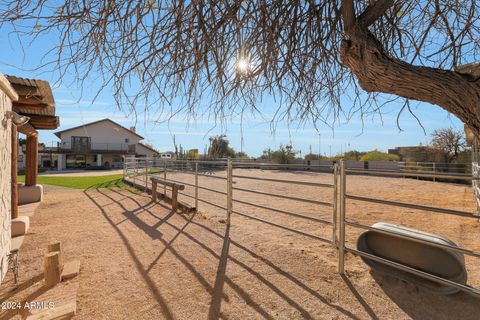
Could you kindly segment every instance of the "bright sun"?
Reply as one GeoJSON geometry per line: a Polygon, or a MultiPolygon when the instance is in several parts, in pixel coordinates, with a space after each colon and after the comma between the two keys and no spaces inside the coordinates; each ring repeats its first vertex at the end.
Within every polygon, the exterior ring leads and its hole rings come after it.
{"type": "Polygon", "coordinates": [[[237,62],[237,68],[238,72],[243,73],[245,74],[249,72],[251,67],[250,62],[246,59],[244,58],[240,58],[237,62]]]}

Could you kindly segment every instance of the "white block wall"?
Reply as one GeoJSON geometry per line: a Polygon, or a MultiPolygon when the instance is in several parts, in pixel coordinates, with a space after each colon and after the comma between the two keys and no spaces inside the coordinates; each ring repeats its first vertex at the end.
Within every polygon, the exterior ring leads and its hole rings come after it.
{"type": "Polygon", "coordinates": [[[0,284],[6,273],[8,265],[7,255],[10,251],[11,237],[11,130],[12,122],[6,118],[6,112],[12,110],[12,101],[17,99],[16,94],[11,87],[7,79],[0,72],[0,284]]]}

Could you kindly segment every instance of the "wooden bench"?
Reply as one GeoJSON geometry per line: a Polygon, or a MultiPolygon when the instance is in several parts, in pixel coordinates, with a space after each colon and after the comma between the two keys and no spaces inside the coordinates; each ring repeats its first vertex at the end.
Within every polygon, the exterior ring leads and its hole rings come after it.
{"type": "MultiPolygon", "coordinates": [[[[170,187],[172,190],[172,195],[171,200],[172,210],[176,211],[177,210],[178,202],[178,191],[180,190],[184,190],[186,185],[178,184],[161,179],[155,178],[151,178],[152,184],[152,202],[157,202],[157,188],[158,184],[162,184],[161,185],[170,187]]],[[[166,193],[162,196],[166,197],[166,193]]]]}

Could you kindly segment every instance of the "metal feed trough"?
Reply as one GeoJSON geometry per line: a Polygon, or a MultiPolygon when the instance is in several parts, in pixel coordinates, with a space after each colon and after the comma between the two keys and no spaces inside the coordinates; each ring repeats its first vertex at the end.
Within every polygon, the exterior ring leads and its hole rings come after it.
{"type": "MultiPolygon", "coordinates": [[[[463,255],[458,252],[448,250],[448,246],[452,246],[457,247],[455,243],[443,237],[436,235],[400,226],[386,223],[377,223],[372,226],[371,230],[366,231],[360,235],[357,241],[357,250],[367,254],[387,259],[394,262],[403,264],[409,267],[442,277],[450,281],[465,285],[467,280],[467,272],[465,268],[465,261],[463,255]],[[422,240],[426,242],[419,242],[422,240]]],[[[381,263],[361,255],[362,260],[373,269],[377,272],[393,276],[400,279],[408,281],[422,287],[427,290],[432,292],[444,294],[452,294],[458,292],[458,288],[445,285],[423,278],[415,274],[409,273],[385,264],[381,263]]]]}

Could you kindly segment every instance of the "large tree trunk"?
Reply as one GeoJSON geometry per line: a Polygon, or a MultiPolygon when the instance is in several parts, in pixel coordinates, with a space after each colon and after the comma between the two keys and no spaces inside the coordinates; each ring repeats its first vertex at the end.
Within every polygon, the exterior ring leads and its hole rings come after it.
{"type": "Polygon", "coordinates": [[[356,76],[361,87],[368,92],[380,92],[398,95],[402,97],[435,104],[456,116],[465,123],[476,133],[480,133],[480,80],[458,72],[433,68],[412,65],[390,56],[386,53],[382,46],[369,31],[357,25],[347,32],[349,40],[344,40],[341,47],[340,57],[345,65],[349,67],[356,76]]]}

